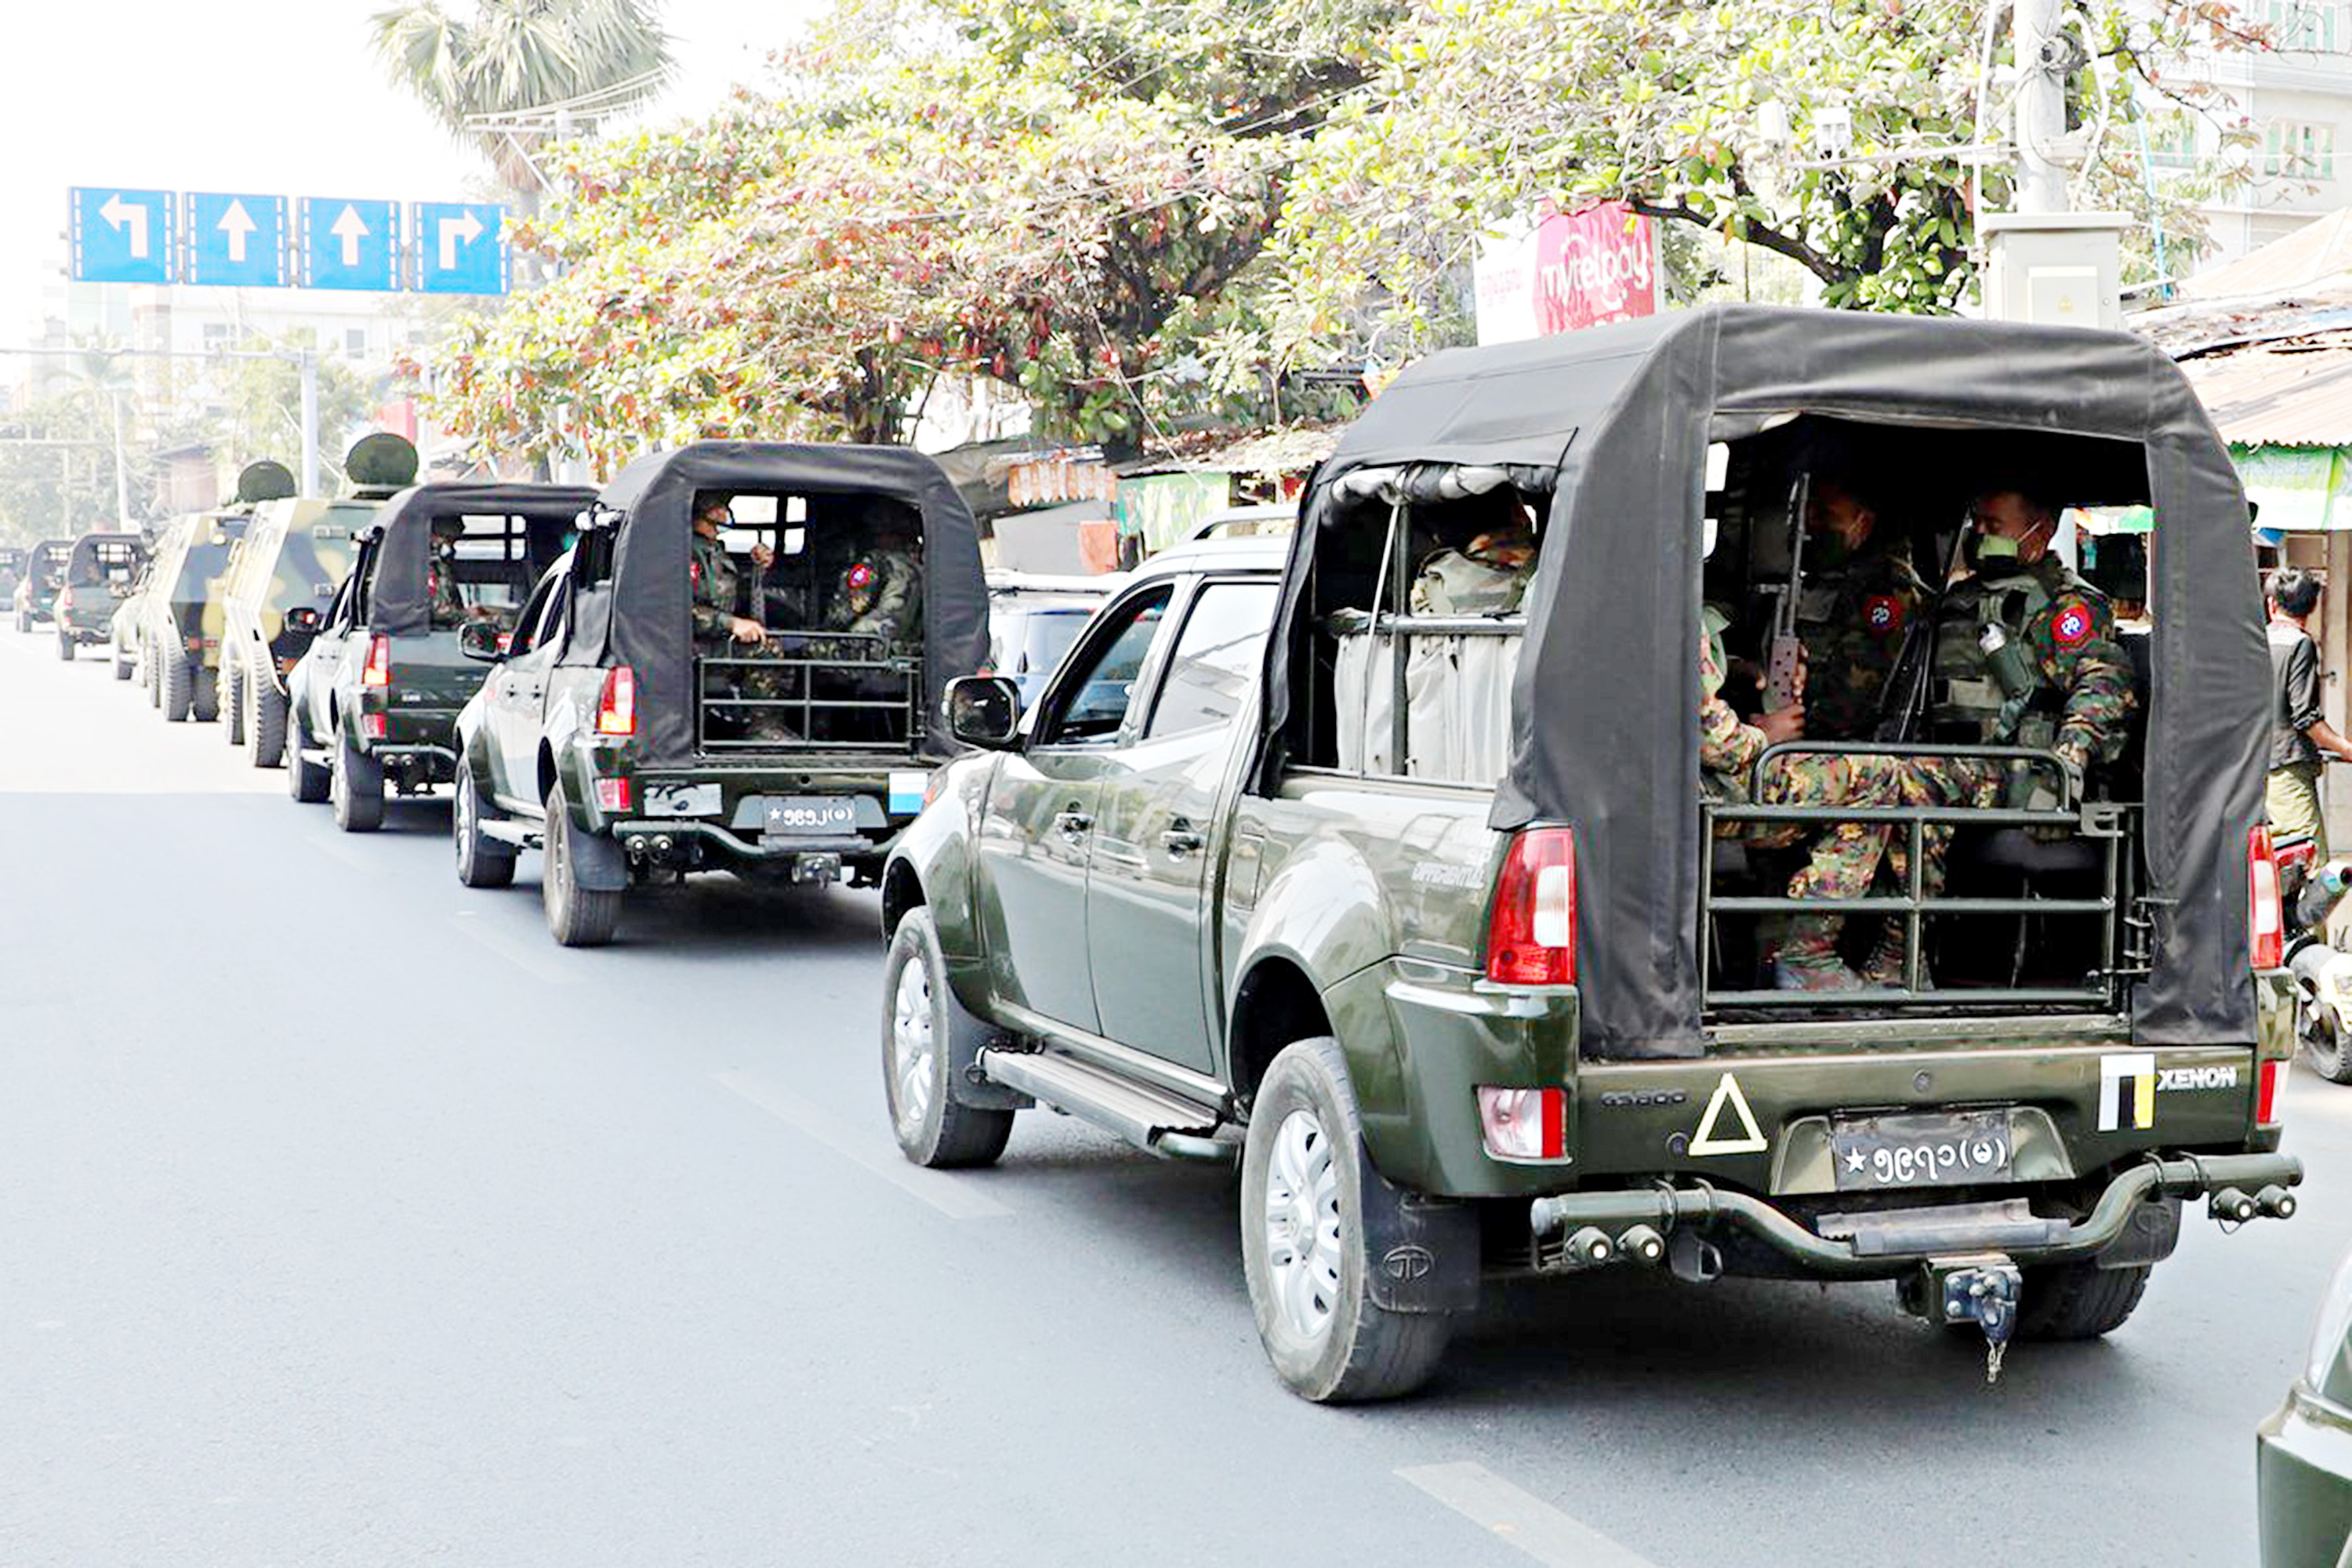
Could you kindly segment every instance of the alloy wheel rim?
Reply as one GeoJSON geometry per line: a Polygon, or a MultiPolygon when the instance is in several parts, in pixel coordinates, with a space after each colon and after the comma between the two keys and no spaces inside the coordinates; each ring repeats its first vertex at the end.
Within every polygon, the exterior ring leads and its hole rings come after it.
{"type": "Polygon", "coordinates": [[[892,1043],[897,1127],[908,1136],[919,1131],[927,1120],[932,1096],[935,1045],[930,991],[924,964],[919,960],[908,963],[901,971],[894,994],[892,1015],[892,1043]]]}
{"type": "Polygon", "coordinates": [[[1313,1110],[1291,1110],[1276,1130],[1270,1156],[1262,1215],[1267,1261],[1276,1309],[1291,1332],[1306,1341],[1320,1340],[1328,1330],[1339,1297],[1341,1219],[1339,1205],[1339,1175],[1328,1135],[1313,1110]]]}

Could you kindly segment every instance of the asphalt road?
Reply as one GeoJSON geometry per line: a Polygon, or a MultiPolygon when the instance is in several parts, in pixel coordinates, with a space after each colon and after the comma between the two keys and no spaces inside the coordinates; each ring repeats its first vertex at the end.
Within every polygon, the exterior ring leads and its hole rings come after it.
{"type": "Polygon", "coordinates": [[[470,893],[454,881],[441,804],[396,805],[381,835],[345,837],[205,726],[167,726],[94,655],[66,667],[47,637],[0,637],[0,1564],[1088,1564],[1134,1561],[1690,1568],[1787,1563],[2247,1564],[2253,1560],[2252,1429],[2289,1381],[2347,1223],[2352,1092],[2297,1075],[2288,1142],[2313,1167],[2300,1217],[2225,1237],[2200,1217],[2131,1323],[2101,1344],[2018,1348],[1990,1389],[1978,1347],[1902,1317],[1885,1286],[1676,1285],[1625,1273],[1510,1290],[1458,1345],[1439,1385],[1409,1405],[1324,1411],[1288,1396],[1263,1363],[1240,1274],[1231,1177],[1160,1163],[1045,1112],[1024,1116],[999,1169],[955,1177],[907,1168],[888,1135],[878,1068],[880,948],[870,894],[760,893],[717,878],[633,904],[613,949],[563,952],[542,930],[530,856],[514,890],[470,893]]]}

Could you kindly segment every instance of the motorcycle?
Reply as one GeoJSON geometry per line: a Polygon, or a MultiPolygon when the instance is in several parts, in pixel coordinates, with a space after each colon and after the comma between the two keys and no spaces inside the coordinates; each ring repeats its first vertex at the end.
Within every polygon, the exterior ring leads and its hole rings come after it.
{"type": "Polygon", "coordinates": [[[2276,846],[2282,910],[2285,920],[2285,960],[2293,979],[2294,1023],[2297,1042],[2319,1074],[2333,1082],[2352,1085],[2352,953],[2330,943],[2326,927],[2328,916],[2352,887],[2352,857],[2318,863],[2315,846],[2307,839],[2288,839],[2276,846]]]}

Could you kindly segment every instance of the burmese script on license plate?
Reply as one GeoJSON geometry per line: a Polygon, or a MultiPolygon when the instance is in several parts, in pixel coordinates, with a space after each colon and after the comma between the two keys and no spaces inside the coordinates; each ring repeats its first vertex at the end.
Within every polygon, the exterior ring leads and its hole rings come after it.
{"type": "Polygon", "coordinates": [[[1979,1111],[1905,1113],[1837,1121],[1831,1129],[1837,1189],[1841,1191],[1968,1184],[2007,1180],[2012,1173],[2013,1143],[2010,1113],[2003,1109],[1979,1111]]]}
{"type": "Polygon", "coordinates": [[[793,797],[768,801],[766,808],[765,831],[792,834],[825,834],[855,831],[856,816],[852,803],[847,797],[793,797]]]}

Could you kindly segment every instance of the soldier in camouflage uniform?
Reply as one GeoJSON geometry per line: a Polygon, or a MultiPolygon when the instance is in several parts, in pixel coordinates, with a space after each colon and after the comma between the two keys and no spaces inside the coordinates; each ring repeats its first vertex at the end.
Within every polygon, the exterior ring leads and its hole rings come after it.
{"type": "Polygon", "coordinates": [[[920,601],[920,576],[904,526],[894,518],[884,517],[876,522],[871,547],[844,570],[829,602],[824,623],[825,630],[873,636],[893,642],[904,637],[916,623],[920,601]]]}
{"type": "Polygon", "coordinates": [[[1877,510],[1853,484],[1837,477],[1822,477],[1812,485],[1806,521],[1807,539],[1798,621],[1808,672],[1805,709],[1808,733],[1820,740],[1871,739],[1876,732],[1885,686],[1903,647],[1906,627],[1926,599],[1926,592],[1895,531],[1879,529],[1877,510]]]}
{"type": "Polygon", "coordinates": [[[467,618],[467,608],[463,600],[456,574],[456,542],[463,534],[463,521],[456,517],[435,518],[430,526],[432,556],[428,563],[427,578],[430,626],[436,630],[459,627],[467,618]]]}
{"type": "MultiPolygon", "coordinates": [[[[689,551],[690,616],[695,650],[698,658],[743,657],[743,650],[766,647],[769,636],[762,622],[735,614],[741,574],[719,537],[719,530],[731,521],[730,497],[713,493],[698,499],[689,551]]],[[[751,739],[781,742],[794,738],[777,710],[763,708],[722,709],[740,716],[751,739]]],[[[772,700],[783,695],[780,671],[754,667],[741,670],[736,688],[740,697],[772,700]]],[[[764,549],[754,552],[754,562],[765,567],[764,549]]]]}
{"type": "MultiPolygon", "coordinates": [[[[1700,646],[1700,763],[1710,795],[1717,799],[1745,799],[1751,769],[1769,745],[1804,736],[1808,721],[1802,706],[1765,713],[1756,724],[1744,724],[1720,695],[1725,666],[1719,614],[1707,611],[1700,646]]],[[[1873,754],[1795,756],[1776,761],[1763,782],[1762,804],[1811,806],[1892,806],[1903,798],[1905,764],[1897,758],[1873,754]]],[[[1815,839],[1807,865],[1790,879],[1789,895],[1799,900],[1862,898],[1870,887],[1888,842],[1888,824],[1839,823],[1815,839]]],[[[1774,962],[1774,984],[1780,989],[1853,991],[1864,984],[1840,958],[1837,943],[1845,918],[1838,913],[1791,917],[1774,962]]]]}
{"type": "MultiPolygon", "coordinates": [[[[1947,593],[1937,627],[1930,731],[1940,741],[2049,748],[2071,770],[2067,793],[2079,799],[2082,776],[2093,764],[2115,760],[2125,745],[2135,700],[2129,658],[2117,644],[2109,601],[2049,551],[2057,522],[2055,507],[2021,490],[2007,489],[1982,493],[1973,505],[1966,555],[1972,571],[1947,593]]],[[[2047,768],[2017,774],[1981,760],[1918,758],[1907,772],[1906,799],[1912,805],[1989,806],[2049,779],[2047,768]]],[[[1931,826],[1924,837],[1923,889],[1931,897],[1942,889],[1951,828],[1931,826]]],[[[1890,922],[1864,973],[1874,981],[1900,972],[1900,922],[1890,922]]]]}
{"type": "Polygon", "coordinates": [[[1515,517],[1509,522],[1474,536],[1463,548],[1442,550],[1430,556],[1411,587],[1412,613],[1428,616],[1508,615],[1517,613],[1534,565],[1537,542],[1522,509],[1514,501],[1515,517]]]}

